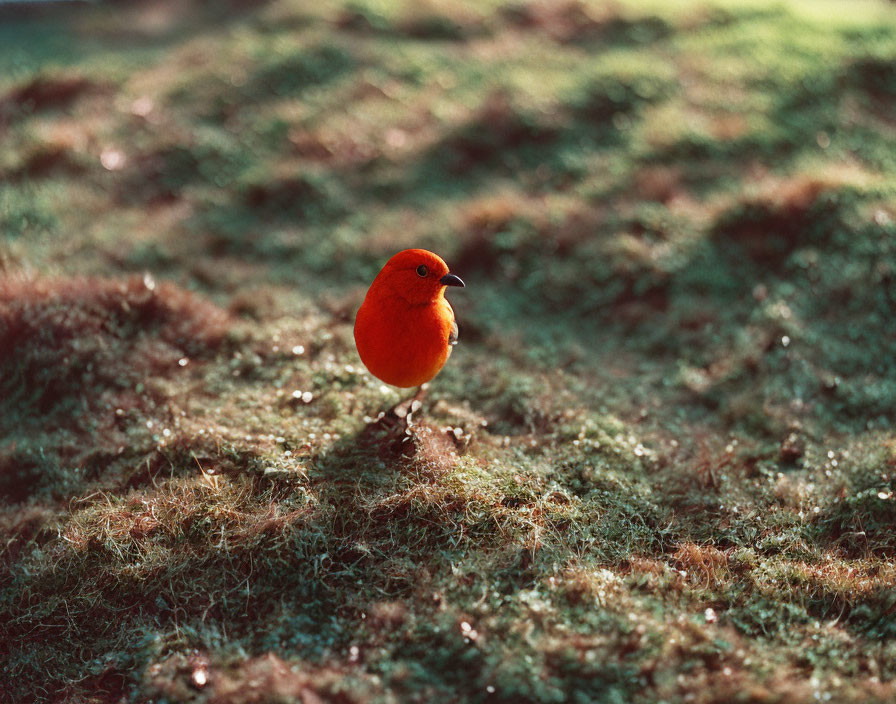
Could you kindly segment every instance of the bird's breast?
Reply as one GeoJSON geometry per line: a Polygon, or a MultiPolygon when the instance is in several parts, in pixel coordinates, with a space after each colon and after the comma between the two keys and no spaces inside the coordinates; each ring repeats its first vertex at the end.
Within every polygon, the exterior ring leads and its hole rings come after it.
{"type": "Polygon", "coordinates": [[[359,354],[370,372],[387,383],[402,387],[416,386],[430,380],[443,366],[450,352],[449,340],[454,322],[453,310],[443,297],[424,305],[411,305],[399,296],[373,296],[368,294],[357,315],[355,325],[355,339],[359,354]]]}

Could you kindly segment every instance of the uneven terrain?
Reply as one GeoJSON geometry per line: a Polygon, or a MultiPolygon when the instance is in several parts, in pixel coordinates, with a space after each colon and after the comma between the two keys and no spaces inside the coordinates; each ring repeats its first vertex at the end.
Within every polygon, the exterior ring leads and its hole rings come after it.
{"type": "Polygon", "coordinates": [[[514,2],[505,0],[161,2],[0,7],[0,699],[11,701],[289,702],[882,702],[896,699],[896,10],[879,1],[514,2]],[[366,373],[354,349],[351,321],[368,285],[390,254],[414,245],[439,252],[468,286],[450,292],[461,341],[414,416],[415,433],[382,413],[406,396],[366,373]]]}

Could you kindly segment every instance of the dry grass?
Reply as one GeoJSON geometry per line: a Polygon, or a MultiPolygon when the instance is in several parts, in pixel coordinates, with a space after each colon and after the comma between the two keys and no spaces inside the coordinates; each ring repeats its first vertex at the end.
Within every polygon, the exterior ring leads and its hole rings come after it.
{"type": "Polygon", "coordinates": [[[133,7],[0,9],[0,122],[5,138],[0,162],[0,690],[17,701],[559,702],[564,701],[888,701],[894,698],[894,370],[893,125],[892,20],[844,6],[822,22],[809,1],[757,8],[592,2],[521,3],[325,1],[319,6],[278,0],[256,3],[139,3],[133,7]],[[352,321],[367,284],[393,250],[424,245],[442,254],[468,287],[451,293],[462,341],[408,425],[389,411],[402,398],[363,370],[353,347],[352,321]]]}

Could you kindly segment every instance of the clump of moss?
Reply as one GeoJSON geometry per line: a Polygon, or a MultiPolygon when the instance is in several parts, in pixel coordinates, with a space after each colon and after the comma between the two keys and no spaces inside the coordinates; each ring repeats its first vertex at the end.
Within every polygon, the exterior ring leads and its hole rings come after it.
{"type": "Polygon", "coordinates": [[[896,497],[890,480],[879,477],[874,485],[859,490],[848,492],[844,497],[838,497],[818,518],[817,524],[821,534],[836,550],[851,556],[874,555],[892,557],[896,552],[896,540],[892,528],[896,519],[896,497]]]}
{"type": "Polygon", "coordinates": [[[819,126],[827,129],[835,127],[837,110],[850,100],[856,100],[865,108],[882,117],[896,95],[896,70],[893,59],[871,55],[857,57],[837,66],[810,74],[784,91],[778,106],[779,115],[787,120],[792,126],[804,125],[811,119],[817,120],[819,126]]]}
{"type": "Polygon", "coordinates": [[[354,68],[355,62],[351,54],[338,46],[328,45],[320,45],[280,55],[275,52],[267,57],[247,83],[247,89],[254,91],[257,97],[296,97],[309,88],[322,85],[339,77],[354,68]]]}
{"type": "Polygon", "coordinates": [[[579,86],[570,102],[570,107],[575,115],[591,128],[603,129],[609,122],[622,116],[632,116],[647,105],[661,101],[671,96],[675,91],[674,83],[664,78],[662,72],[648,73],[625,71],[615,71],[589,78],[583,85],[579,86]]]}
{"type": "Polygon", "coordinates": [[[247,184],[244,191],[245,205],[253,213],[263,218],[275,219],[290,218],[312,218],[328,207],[335,207],[336,201],[326,182],[313,176],[301,175],[277,180],[268,179],[247,184]]]}
{"type": "Polygon", "coordinates": [[[541,31],[560,41],[567,41],[596,33],[601,25],[599,18],[594,15],[584,3],[573,0],[568,2],[556,3],[541,2],[515,3],[508,4],[501,8],[500,14],[508,25],[524,29],[541,31]]]}
{"type": "Polygon", "coordinates": [[[443,138],[428,157],[429,161],[437,162],[442,169],[447,168],[452,172],[458,174],[473,168],[481,169],[498,165],[509,165],[512,156],[533,147],[543,146],[556,140],[558,133],[557,127],[515,106],[508,95],[502,91],[491,93],[465,123],[443,138]]]}
{"type": "MultiPolygon", "coordinates": [[[[11,510],[0,510],[0,532],[4,537],[4,546],[0,554],[0,562],[8,571],[18,560],[22,559],[26,546],[39,549],[51,541],[55,536],[58,525],[56,511],[46,506],[19,506],[11,510]]],[[[17,499],[22,493],[15,483],[11,487],[5,482],[0,488],[0,500],[17,499]]],[[[6,476],[15,478],[13,472],[7,473],[9,466],[0,465],[0,470],[6,476]]]]}
{"type": "Polygon", "coordinates": [[[57,177],[75,177],[82,174],[88,170],[84,160],[67,145],[50,143],[36,145],[23,154],[19,163],[8,172],[10,178],[16,181],[57,177]]]}
{"type": "Polygon", "coordinates": [[[631,17],[624,15],[622,9],[612,4],[599,8],[578,0],[569,0],[562,2],[547,2],[535,0],[531,2],[512,3],[501,8],[500,15],[507,24],[517,28],[544,33],[554,40],[564,44],[589,44],[598,42],[608,44],[637,44],[660,40],[672,34],[673,28],[662,18],[654,16],[631,17]]]}
{"type": "Polygon", "coordinates": [[[718,246],[736,256],[745,256],[749,261],[779,269],[797,247],[824,246],[834,230],[837,212],[836,200],[824,197],[834,186],[820,179],[806,179],[789,183],[769,200],[752,200],[738,204],[721,215],[713,228],[712,241],[718,246]]]}
{"type": "Polygon", "coordinates": [[[464,16],[459,13],[453,16],[434,11],[427,12],[425,6],[404,17],[399,25],[399,32],[411,38],[425,40],[460,41],[487,35],[487,28],[482,21],[474,16],[464,16]]]}
{"type": "Polygon", "coordinates": [[[524,200],[510,196],[493,196],[475,200],[463,210],[459,228],[462,239],[462,245],[452,259],[458,271],[472,272],[479,271],[489,276],[500,275],[511,278],[519,268],[518,259],[537,236],[530,212],[524,200]]]}
{"type": "Polygon", "coordinates": [[[0,450],[0,501],[13,504],[22,502],[41,488],[51,488],[55,491],[62,490],[71,483],[72,477],[41,449],[27,447],[16,447],[14,443],[11,447],[0,450]]]}
{"type": "Polygon", "coordinates": [[[68,108],[83,96],[106,89],[105,87],[83,75],[76,73],[46,73],[34,77],[8,91],[5,95],[0,96],[0,122],[7,120],[16,115],[26,115],[31,113],[68,108]]]}
{"type": "Polygon", "coordinates": [[[527,305],[611,318],[617,320],[640,322],[668,308],[673,282],[675,259],[670,256],[656,256],[659,250],[670,251],[663,240],[673,240],[684,225],[661,206],[656,206],[660,213],[641,213],[626,219],[618,217],[610,221],[604,213],[586,206],[569,207],[554,213],[540,212],[527,203],[508,197],[498,196],[475,200],[464,212],[461,224],[461,246],[456,256],[459,270],[485,273],[492,280],[512,282],[515,291],[525,292],[527,305]]]}
{"type": "Polygon", "coordinates": [[[379,11],[372,3],[362,2],[350,2],[342,10],[336,20],[339,28],[357,33],[409,38],[419,40],[452,41],[461,41],[488,34],[488,28],[485,22],[474,14],[464,12],[457,8],[452,12],[446,12],[435,3],[418,3],[402,16],[387,15],[379,11]]]}
{"type": "Polygon", "coordinates": [[[149,666],[144,672],[144,691],[147,695],[173,701],[213,702],[223,704],[235,704],[248,701],[262,701],[274,704],[287,704],[298,701],[305,702],[337,701],[343,704],[366,704],[382,696],[382,687],[373,678],[360,676],[344,665],[318,666],[306,662],[300,666],[286,662],[272,653],[240,662],[218,662],[207,654],[197,653],[190,656],[173,655],[149,666]]]}
{"type": "Polygon", "coordinates": [[[870,56],[853,60],[843,72],[842,82],[844,86],[855,88],[863,92],[869,101],[878,106],[892,105],[896,98],[896,59],[870,56]]]}
{"type": "Polygon", "coordinates": [[[673,564],[688,574],[688,579],[697,584],[706,587],[717,587],[719,583],[726,583],[729,577],[728,566],[728,554],[710,545],[704,546],[689,541],[680,544],[672,556],[673,564]]]}
{"type": "Polygon", "coordinates": [[[149,275],[122,280],[98,279],[35,278],[12,275],[0,282],[0,337],[5,341],[0,352],[0,368],[3,372],[0,387],[4,405],[3,424],[8,426],[13,420],[35,422],[89,408],[96,409],[119,398],[137,399],[136,386],[145,384],[154,376],[176,374],[190,359],[212,356],[227,339],[228,315],[209,302],[170,283],[156,283],[149,275]]]}
{"type": "Polygon", "coordinates": [[[244,148],[235,146],[210,130],[166,144],[158,144],[148,149],[136,152],[128,158],[123,173],[115,181],[116,196],[122,204],[143,204],[156,205],[168,203],[185,197],[184,190],[193,185],[213,185],[220,187],[232,185],[251,162],[244,148]]]}
{"type": "Polygon", "coordinates": [[[0,120],[12,146],[0,155],[0,270],[15,278],[19,270],[109,273],[109,279],[2,281],[0,357],[0,630],[5,636],[1,690],[18,699],[100,700],[549,701],[894,700],[892,458],[873,449],[892,442],[894,273],[891,18],[817,13],[810,0],[719,10],[618,2],[499,2],[486,9],[467,1],[228,2],[60,9],[0,9],[0,120]],[[462,341],[411,421],[377,416],[400,398],[363,369],[352,345],[351,322],[367,285],[391,252],[422,245],[442,254],[469,288],[452,294],[462,341]],[[149,267],[223,297],[239,322],[183,290],[114,277],[149,267]],[[120,249],[125,229],[137,240],[129,256],[120,249]],[[98,91],[120,82],[114,104],[98,91]],[[107,148],[120,149],[125,159],[100,159],[107,148]]]}

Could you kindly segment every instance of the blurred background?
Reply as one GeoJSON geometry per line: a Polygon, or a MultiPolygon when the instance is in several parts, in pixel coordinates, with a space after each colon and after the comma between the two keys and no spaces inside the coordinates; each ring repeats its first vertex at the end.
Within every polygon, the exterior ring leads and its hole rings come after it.
{"type": "MultiPolygon", "coordinates": [[[[832,559],[891,559],[896,546],[891,480],[896,458],[896,7],[882,0],[464,0],[5,2],[0,5],[0,477],[8,613],[3,623],[24,638],[49,619],[93,659],[124,634],[91,630],[119,618],[86,605],[51,566],[62,561],[111,604],[106,580],[142,575],[118,607],[148,633],[141,667],[169,653],[214,648],[205,621],[211,605],[183,597],[193,581],[211,578],[198,557],[177,588],[150,569],[144,537],[169,535],[132,507],[107,515],[88,498],[97,492],[158,502],[156,474],[169,471],[188,487],[198,466],[233,480],[308,469],[321,506],[340,506],[344,467],[391,467],[388,452],[354,454],[363,422],[400,398],[363,372],[350,329],[365,290],[389,255],[408,246],[433,249],[467,284],[449,295],[460,325],[460,344],[430,390],[429,422],[463,430],[450,451],[491,469],[480,477],[486,514],[526,536],[529,504],[544,512],[582,511],[562,525],[608,531],[544,556],[521,537],[530,555],[496,577],[507,594],[542,584],[568,560],[618,571],[640,595],[633,555],[656,555],[698,575],[682,609],[729,609],[737,638],[769,638],[771,652],[797,670],[814,618],[845,618],[853,638],[812,657],[848,680],[865,636],[893,648],[892,605],[879,592],[859,609],[844,594],[865,594],[844,566],[836,585],[804,573],[790,585],[813,583],[822,605],[795,606],[770,575],[783,565],[832,559]],[[759,551],[743,563],[753,582],[735,597],[700,572],[723,559],[682,546],[759,551]],[[170,586],[197,631],[187,636],[151,606],[170,586]],[[35,611],[40,591],[71,596],[35,611]]],[[[378,593],[403,594],[387,568],[395,538],[312,513],[332,556],[349,537],[369,551],[344,571],[368,586],[312,606],[340,616],[378,593]]],[[[469,682],[458,671],[431,689],[493,686],[506,701],[549,701],[535,675],[501,667],[530,653],[564,687],[582,672],[544,660],[545,640],[506,654],[494,651],[469,682]]],[[[16,650],[16,672],[58,683],[78,682],[84,668],[62,645],[35,656],[16,650]]],[[[336,624],[310,641],[289,640],[281,657],[306,657],[353,642],[354,626],[336,624]]],[[[241,516],[284,515],[299,491],[262,483],[241,516]]],[[[279,621],[247,620],[233,638],[253,656],[271,650],[259,634],[291,623],[282,613],[279,621]]],[[[417,662],[451,673],[463,665],[402,651],[414,692],[417,662]]],[[[474,520],[481,495],[461,492],[452,530],[474,520]]],[[[601,628],[622,638],[627,610],[650,609],[638,600],[601,628]]],[[[230,508],[207,515],[208,539],[229,524],[230,508]]],[[[473,537],[456,564],[493,554],[473,537]]],[[[226,594],[244,589],[241,568],[215,586],[226,594]]],[[[681,694],[670,675],[651,684],[658,696],[681,694]]],[[[245,616],[218,606],[210,612],[218,625],[245,616]]],[[[421,449],[425,461],[441,462],[447,449],[438,444],[421,449]]],[[[619,675],[619,697],[647,686],[619,675]]],[[[467,588],[433,565],[446,590],[467,588]]],[[[689,655],[654,655],[684,669],[689,655]]],[[[442,648],[429,630],[421,648],[442,648]]],[[[866,666],[884,681],[895,673],[866,666]]]]}
{"type": "Polygon", "coordinates": [[[489,336],[526,340],[520,352],[545,362],[648,363],[652,374],[707,399],[715,414],[824,414],[827,423],[887,424],[894,408],[893,266],[894,108],[896,93],[892,4],[881,2],[703,3],[383,1],[361,2],[211,2],[5,3],[0,10],[0,80],[2,261],[5,269],[110,276],[147,272],[257,316],[280,315],[327,301],[348,316],[383,261],[400,248],[419,245],[437,251],[473,285],[456,300],[466,341],[488,343],[489,336]]]}

